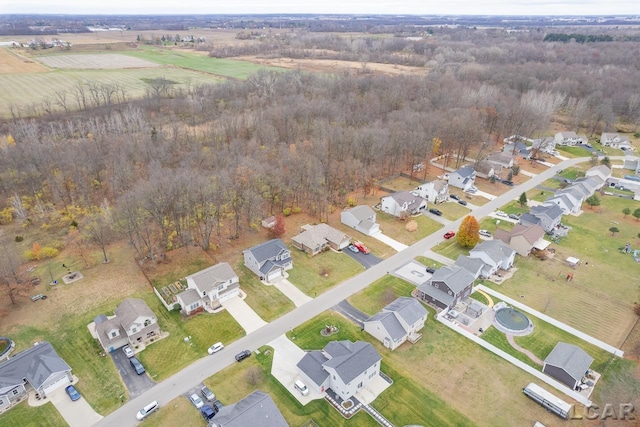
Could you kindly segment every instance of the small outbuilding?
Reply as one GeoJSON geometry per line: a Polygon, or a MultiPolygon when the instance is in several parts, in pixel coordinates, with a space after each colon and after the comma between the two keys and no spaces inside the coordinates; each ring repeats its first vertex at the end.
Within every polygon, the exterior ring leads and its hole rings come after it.
{"type": "Polygon", "coordinates": [[[542,371],[557,380],[566,385],[573,390],[578,386],[590,367],[594,359],[579,347],[567,343],[559,342],[549,354],[544,362],[542,371]]]}

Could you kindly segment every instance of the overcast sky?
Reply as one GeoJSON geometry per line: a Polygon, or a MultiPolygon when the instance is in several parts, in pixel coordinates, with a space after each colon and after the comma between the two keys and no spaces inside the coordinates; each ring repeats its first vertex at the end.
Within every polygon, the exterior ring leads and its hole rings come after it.
{"type": "Polygon", "coordinates": [[[636,0],[438,0],[289,0],[189,0],[180,2],[172,0],[16,0],[0,0],[0,13],[96,14],[232,14],[267,13],[318,13],[341,14],[424,14],[491,15],[605,15],[640,14],[640,1],[636,0]]]}

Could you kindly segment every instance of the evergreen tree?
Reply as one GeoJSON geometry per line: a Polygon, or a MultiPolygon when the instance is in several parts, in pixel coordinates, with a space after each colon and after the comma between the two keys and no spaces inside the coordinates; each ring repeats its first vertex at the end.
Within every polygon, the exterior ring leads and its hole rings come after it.
{"type": "Polygon", "coordinates": [[[528,200],[525,192],[523,192],[520,196],[518,201],[521,207],[523,207],[527,205],[528,200]]]}

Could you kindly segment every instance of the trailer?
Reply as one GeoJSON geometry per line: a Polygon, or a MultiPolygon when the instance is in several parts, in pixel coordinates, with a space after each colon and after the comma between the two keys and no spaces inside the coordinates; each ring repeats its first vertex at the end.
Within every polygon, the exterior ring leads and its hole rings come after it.
{"type": "Polygon", "coordinates": [[[525,387],[523,389],[523,393],[538,403],[546,409],[551,412],[566,420],[568,420],[571,414],[572,405],[562,400],[534,383],[530,383],[525,387]]]}

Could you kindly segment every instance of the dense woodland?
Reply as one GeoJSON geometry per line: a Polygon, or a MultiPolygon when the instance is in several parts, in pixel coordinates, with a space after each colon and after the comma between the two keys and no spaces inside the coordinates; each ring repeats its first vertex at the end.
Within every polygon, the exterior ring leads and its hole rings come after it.
{"type": "MultiPolygon", "coordinates": [[[[496,148],[493,144],[512,134],[536,137],[547,134],[551,121],[561,119],[566,128],[596,137],[622,123],[634,129],[640,121],[640,44],[630,42],[580,43],[543,42],[544,32],[508,33],[500,30],[446,30],[422,41],[313,35],[260,44],[264,54],[291,56],[322,53],[344,59],[357,58],[363,62],[362,74],[321,75],[296,71],[276,73],[260,72],[245,80],[177,92],[166,87],[161,91],[150,91],[144,100],[87,105],[81,111],[52,114],[37,118],[15,117],[1,125],[0,178],[0,223],[21,223],[25,229],[56,232],[77,228],[90,241],[102,247],[115,237],[126,238],[142,257],[195,241],[207,249],[220,240],[252,232],[265,215],[305,211],[322,222],[332,210],[344,208],[354,194],[373,194],[379,181],[441,153],[454,153],[458,158],[496,148]],[[396,62],[428,68],[426,76],[383,76],[366,73],[367,61],[396,62]]],[[[241,48],[219,48],[213,55],[246,54],[241,48]]]]}

